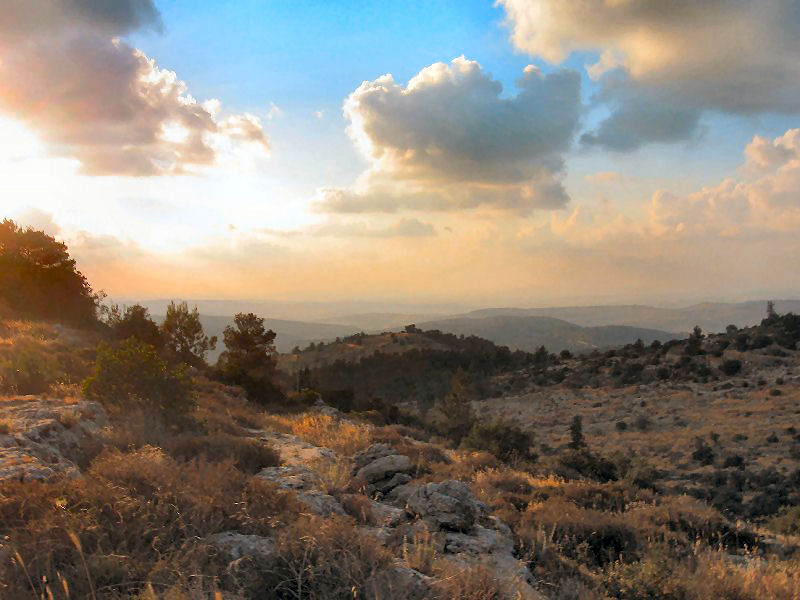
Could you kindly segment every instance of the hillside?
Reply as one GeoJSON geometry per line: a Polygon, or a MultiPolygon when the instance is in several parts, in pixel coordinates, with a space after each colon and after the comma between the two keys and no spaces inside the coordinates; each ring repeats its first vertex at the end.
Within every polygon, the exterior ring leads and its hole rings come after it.
{"type": "Polygon", "coordinates": [[[576,352],[627,344],[639,339],[647,343],[657,340],[666,341],[678,337],[676,334],[658,330],[616,325],[609,325],[594,327],[584,327],[559,319],[550,317],[497,315],[484,317],[454,318],[418,323],[421,329],[436,329],[458,335],[475,335],[512,348],[532,352],[544,345],[548,350],[557,352],[564,349],[576,352]]]}
{"type": "MultiPolygon", "coordinates": [[[[679,308],[667,308],[642,305],[623,305],[567,307],[521,308],[489,308],[472,311],[462,316],[469,318],[480,318],[502,316],[538,316],[562,319],[581,326],[623,325],[664,330],[678,333],[690,331],[696,325],[707,331],[723,331],[730,323],[740,327],[757,325],[763,317],[766,299],[737,303],[707,302],[679,308]]],[[[800,312],[800,300],[776,300],[775,307],[778,312],[800,312]]]]}
{"type": "MultiPolygon", "coordinates": [[[[650,346],[638,345],[572,358],[539,355],[495,373],[497,396],[472,402],[468,414],[454,385],[455,400],[415,414],[413,405],[394,415],[407,424],[387,423],[392,411],[342,412],[325,405],[288,404],[262,407],[248,400],[241,389],[224,386],[196,373],[191,382],[193,403],[178,421],[117,403],[117,397],[89,401],[59,373],[36,369],[30,359],[71,367],[68,381],[82,376],[96,335],[41,323],[6,322],[0,330],[0,368],[13,363],[36,372],[46,392],[0,397],[0,555],[15,557],[0,564],[3,597],[187,600],[191,598],[364,600],[651,600],[658,598],[741,600],[793,600],[800,585],[797,557],[800,553],[800,435],[796,426],[800,386],[797,321],[782,318],[758,327],[650,346]],[[734,374],[724,364],[735,359],[741,363],[734,374]],[[467,418],[468,432],[453,428],[467,418]]],[[[497,350],[487,341],[414,331],[397,339],[428,338],[439,346],[380,355],[396,377],[407,376],[405,357],[441,352],[478,357],[497,350]]],[[[31,383],[6,369],[20,389],[31,383]]]]}

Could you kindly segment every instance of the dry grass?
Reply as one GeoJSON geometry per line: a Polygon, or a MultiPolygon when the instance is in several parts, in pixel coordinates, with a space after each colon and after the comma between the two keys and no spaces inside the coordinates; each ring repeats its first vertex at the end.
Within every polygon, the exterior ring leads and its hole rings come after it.
{"type": "Polygon", "coordinates": [[[341,457],[337,457],[332,459],[322,458],[310,462],[307,467],[317,476],[320,488],[326,493],[331,494],[337,494],[349,488],[353,479],[352,474],[353,464],[351,460],[341,457]]]}
{"type": "Polygon", "coordinates": [[[765,560],[752,556],[744,564],[732,562],[725,552],[710,550],[698,547],[689,560],[676,561],[663,553],[657,553],[640,562],[628,564],[618,563],[612,566],[601,580],[610,597],[626,600],[637,600],[647,598],[657,598],[695,600],[800,600],[800,569],[795,561],[765,560]]]}
{"type": "Polygon", "coordinates": [[[230,462],[212,463],[197,460],[181,466],[159,449],[148,447],[131,453],[109,452],[99,457],[81,479],[40,484],[4,483],[0,488],[0,528],[6,533],[8,545],[20,555],[15,565],[3,565],[0,578],[8,587],[3,591],[4,597],[21,598],[30,596],[31,581],[38,594],[47,594],[40,581],[59,581],[59,575],[68,581],[74,598],[91,597],[93,585],[99,597],[108,598],[145,592],[147,582],[158,584],[158,588],[187,584],[183,579],[191,574],[203,574],[209,577],[221,574],[220,565],[202,544],[202,538],[214,532],[231,530],[264,535],[295,519],[301,508],[292,495],[278,491],[267,482],[248,478],[230,462]]]}
{"type": "Polygon", "coordinates": [[[10,418],[0,418],[0,434],[8,434],[15,430],[15,421],[10,418]]]}
{"type": "Polygon", "coordinates": [[[262,426],[268,429],[285,433],[290,433],[314,445],[328,448],[340,454],[351,456],[372,444],[372,426],[342,420],[326,415],[304,413],[299,415],[264,415],[262,419],[262,426]]]}

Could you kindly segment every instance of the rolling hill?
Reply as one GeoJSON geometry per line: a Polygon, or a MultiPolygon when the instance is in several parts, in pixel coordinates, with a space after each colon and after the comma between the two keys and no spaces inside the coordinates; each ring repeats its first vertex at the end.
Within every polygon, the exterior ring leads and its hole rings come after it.
{"type": "Polygon", "coordinates": [[[555,352],[566,349],[574,352],[627,344],[640,339],[647,344],[657,339],[663,341],[678,338],[678,334],[655,329],[615,325],[584,327],[560,319],[549,317],[497,315],[497,316],[452,318],[416,324],[423,330],[438,329],[444,332],[460,335],[475,335],[514,349],[533,351],[543,345],[549,350],[555,352]]]}

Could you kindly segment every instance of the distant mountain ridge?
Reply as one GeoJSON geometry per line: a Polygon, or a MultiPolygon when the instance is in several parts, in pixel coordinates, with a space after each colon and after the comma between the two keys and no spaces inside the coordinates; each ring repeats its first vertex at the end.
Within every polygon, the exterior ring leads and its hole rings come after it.
{"type": "Polygon", "coordinates": [[[655,340],[665,341],[679,337],[679,334],[660,330],[627,326],[611,325],[584,327],[564,320],[551,317],[501,315],[497,316],[452,318],[416,324],[423,330],[438,329],[444,332],[460,335],[475,335],[516,350],[534,351],[542,345],[552,352],[556,352],[566,349],[575,352],[621,345],[634,342],[639,339],[648,344],[655,340]]]}
{"type": "MultiPolygon", "coordinates": [[[[621,345],[632,342],[639,338],[648,343],[655,339],[663,341],[683,336],[697,324],[706,332],[721,332],[731,323],[741,327],[758,324],[766,313],[766,299],[739,303],[703,303],[681,308],[666,308],[643,305],[523,308],[512,307],[487,308],[449,315],[438,312],[366,312],[314,320],[298,320],[266,318],[265,325],[277,333],[276,346],[281,353],[290,352],[295,346],[306,347],[310,342],[330,341],[360,332],[398,331],[411,322],[423,329],[438,329],[447,333],[475,335],[511,348],[532,351],[542,345],[555,352],[565,349],[577,351],[621,345]]],[[[222,333],[233,317],[204,314],[201,306],[201,318],[208,335],[217,335],[220,339],[217,349],[208,358],[213,362],[224,348],[222,344],[222,333]]],[[[774,305],[779,313],[791,312],[800,313],[800,300],[777,300],[774,305]]],[[[162,319],[162,301],[142,303],[149,306],[157,321],[162,319]]]]}

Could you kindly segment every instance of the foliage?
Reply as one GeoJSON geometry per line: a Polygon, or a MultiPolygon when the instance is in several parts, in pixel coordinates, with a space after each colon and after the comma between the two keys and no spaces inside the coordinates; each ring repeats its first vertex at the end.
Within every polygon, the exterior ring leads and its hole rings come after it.
{"type": "Polygon", "coordinates": [[[585,439],[583,435],[582,422],[582,417],[576,414],[573,418],[569,428],[570,436],[570,440],[569,447],[574,450],[586,447],[585,439]]]}
{"type": "Polygon", "coordinates": [[[436,408],[439,419],[437,425],[441,434],[449,438],[457,445],[471,430],[475,422],[475,417],[471,405],[474,393],[468,381],[466,373],[462,369],[458,369],[451,379],[451,388],[449,393],[436,402],[436,408]]]}
{"type": "Polygon", "coordinates": [[[66,245],[41,231],[30,228],[22,229],[9,219],[0,222],[0,302],[13,312],[26,317],[62,321],[81,326],[93,324],[96,320],[97,297],[86,279],[76,268],[76,261],[70,257],[66,245]]]}
{"type": "Polygon", "coordinates": [[[110,331],[112,338],[119,341],[132,337],[152,346],[159,350],[163,349],[164,341],[158,326],[152,319],[147,308],[137,304],[122,309],[114,303],[106,311],[105,321],[110,331]]]}
{"type": "Polygon", "coordinates": [[[63,368],[53,351],[46,343],[29,336],[22,336],[15,339],[11,347],[0,354],[0,390],[20,394],[39,394],[47,391],[50,386],[64,377],[65,373],[63,368]]]}
{"type": "Polygon", "coordinates": [[[194,404],[184,372],[182,367],[173,367],[160,357],[155,348],[135,338],[130,338],[114,346],[103,343],[98,347],[94,373],[83,382],[84,395],[89,399],[97,400],[116,411],[134,408],[167,416],[179,415],[191,409],[194,404]]]}
{"type": "Polygon", "coordinates": [[[461,441],[461,447],[468,450],[489,452],[501,460],[508,461],[516,459],[535,460],[537,455],[531,449],[534,442],[531,432],[524,431],[510,424],[501,422],[483,423],[476,421],[472,426],[468,433],[461,441]]]}
{"type": "Polygon", "coordinates": [[[197,307],[190,312],[186,301],[176,304],[173,300],[167,307],[166,316],[161,328],[166,353],[174,362],[181,362],[193,367],[204,367],[207,351],[215,349],[217,340],[215,336],[210,338],[204,334],[197,307]]]}
{"type": "Polygon", "coordinates": [[[271,330],[265,330],[264,320],[251,313],[238,313],[234,319],[235,327],[227,326],[224,331],[224,342],[227,349],[218,360],[217,369],[223,381],[242,386],[251,400],[259,403],[266,404],[283,399],[283,395],[275,383],[276,359],[277,352],[274,345],[275,333],[271,330]]]}

